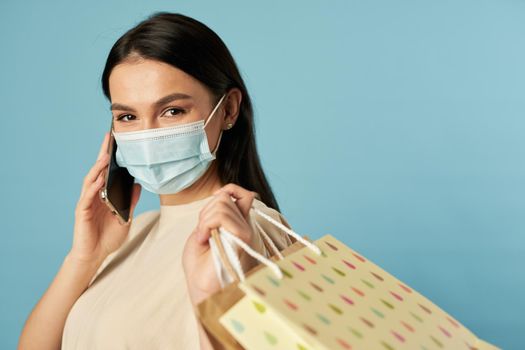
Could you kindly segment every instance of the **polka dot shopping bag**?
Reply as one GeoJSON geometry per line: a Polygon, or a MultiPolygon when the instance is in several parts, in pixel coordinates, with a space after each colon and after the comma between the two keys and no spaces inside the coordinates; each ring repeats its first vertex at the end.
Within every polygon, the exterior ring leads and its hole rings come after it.
{"type": "Polygon", "coordinates": [[[220,228],[218,242],[226,247],[236,244],[263,263],[257,270],[245,275],[240,270],[234,255],[223,254],[221,261],[227,260],[239,277],[238,288],[245,294],[219,317],[219,322],[243,348],[251,350],[283,349],[310,350],[375,350],[417,349],[422,350],[440,349],[471,350],[499,349],[478,338],[459,322],[425,297],[331,235],[326,235],[317,240],[310,242],[265,214],[257,212],[295,238],[301,246],[285,256],[276,252],[275,258],[270,260],[257,254],[230,233],[220,228]]]}

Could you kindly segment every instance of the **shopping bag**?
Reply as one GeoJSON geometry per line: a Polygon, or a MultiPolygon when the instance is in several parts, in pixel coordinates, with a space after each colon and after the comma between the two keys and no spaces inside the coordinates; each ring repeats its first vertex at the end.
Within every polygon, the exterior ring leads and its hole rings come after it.
{"type": "MultiPolygon", "coordinates": [[[[227,257],[220,239],[216,230],[212,230],[212,235],[210,243],[215,243],[218,247],[218,257],[229,273],[234,281],[200,303],[195,307],[196,316],[203,326],[212,345],[215,350],[240,350],[244,348],[229,333],[219,321],[219,318],[245,295],[243,291],[238,288],[239,277],[235,272],[230,261],[227,257]]],[[[271,259],[275,260],[288,255],[304,247],[302,243],[292,239],[293,244],[280,251],[279,251],[269,237],[264,231],[261,226],[257,225],[262,238],[263,243],[268,251],[273,252],[271,259]]],[[[264,263],[256,266],[251,270],[244,274],[248,276],[265,266],[264,263]]],[[[302,239],[309,240],[306,235],[302,239]]]]}
{"type": "MultiPolygon", "coordinates": [[[[278,260],[264,261],[265,265],[242,277],[236,287],[246,294],[219,316],[219,321],[243,348],[250,350],[267,349],[329,350],[340,349],[392,350],[397,349],[450,349],[481,350],[498,348],[478,338],[457,320],[422,295],[331,235],[326,235],[313,242],[302,242],[304,246],[278,260]]],[[[242,244],[225,230],[219,229],[224,244],[242,244]]],[[[284,230],[301,241],[301,237],[291,230],[284,230]]]]}

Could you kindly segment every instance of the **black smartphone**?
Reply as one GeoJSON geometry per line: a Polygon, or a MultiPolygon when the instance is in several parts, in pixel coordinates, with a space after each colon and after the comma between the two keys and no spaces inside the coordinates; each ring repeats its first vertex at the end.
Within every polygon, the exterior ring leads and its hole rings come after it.
{"type": "Polygon", "coordinates": [[[134,177],[129,174],[128,170],[124,167],[120,167],[116,162],[115,157],[117,146],[113,133],[113,121],[112,119],[110,131],[110,138],[108,146],[108,154],[110,154],[110,158],[105,177],[105,185],[100,191],[99,195],[109,208],[113,214],[117,216],[120,223],[124,224],[130,221],[130,215],[132,191],[134,182],[134,177]]]}

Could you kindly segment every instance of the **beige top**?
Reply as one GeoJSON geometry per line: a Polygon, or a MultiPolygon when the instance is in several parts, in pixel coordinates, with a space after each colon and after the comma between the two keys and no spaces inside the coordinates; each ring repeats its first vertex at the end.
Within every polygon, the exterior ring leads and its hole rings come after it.
{"type": "MultiPolygon", "coordinates": [[[[121,247],[106,258],[91,281],[89,286],[74,304],[67,317],[62,338],[62,350],[175,349],[199,349],[198,325],[187,292],[181,259],[185,242],[197,224],[200,211],[212,196],[186,204],[169,206],[161,206],[159,210],[142,213],[133,219],[127,239],[121,247]]],[[[254,222],[255,219],[281,250],[292,243],[289,237],[277,228],[251,211],[249,220],[255,234],[255,248],[266,256],[271,255],[264,246],[254,222]]],[[[277,212],[255,198],[253,206],[288,226],[288,222],[277,212]]]]}

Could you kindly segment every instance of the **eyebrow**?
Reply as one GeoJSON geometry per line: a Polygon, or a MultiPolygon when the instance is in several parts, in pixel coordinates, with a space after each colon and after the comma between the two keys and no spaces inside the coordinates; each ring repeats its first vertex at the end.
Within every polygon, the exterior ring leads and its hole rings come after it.
{"type": "MultiPolygon", "coordinates": [[[[173,101],[179,99],[189,99],[193,98],[189,95],[182,93],[173,93],[168,95],[161,98],[154,103],[153,102],[153,106],[157,107],[157,108],[165,104],[173,101]]],[[[133,112],[137,112],[131,107],[123,104],[117,103],[112,103],[110,107],[110,110],[128,110],[133,112]]]]}

